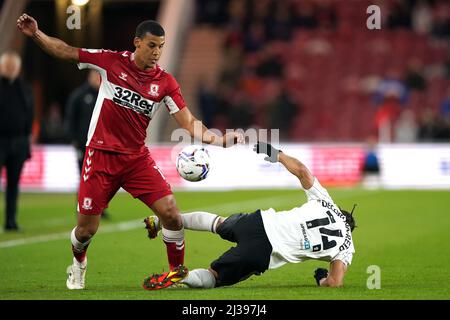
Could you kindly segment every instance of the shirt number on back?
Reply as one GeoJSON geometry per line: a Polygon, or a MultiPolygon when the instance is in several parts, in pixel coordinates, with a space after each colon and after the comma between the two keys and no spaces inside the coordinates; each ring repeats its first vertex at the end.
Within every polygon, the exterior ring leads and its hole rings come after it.
{"type": "MultiPolygon", "coordinates": [[[[323,244],[323,250],[326,250],[335,247],[338,243],[334,240],[329,241],[328,236],[337,237],[342,237],[342,233],[341,230],[335,230],[322,227],[319,230],[320,234],[321,232],[322,244],[313,245],[313,252],[322,250],[322,246],[323,244]]],[[[306,222],[307,228],[310,229],[335,223],[336,222],[330,211],[326,211],[328,217],[324,218],[311,220],[306,222]]]]}

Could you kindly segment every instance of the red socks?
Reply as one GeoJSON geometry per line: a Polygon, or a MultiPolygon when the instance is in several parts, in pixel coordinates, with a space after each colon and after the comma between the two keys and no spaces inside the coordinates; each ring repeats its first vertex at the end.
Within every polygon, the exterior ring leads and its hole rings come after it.
{"type": "Polygon", "coordinates": [[[180,230],[175,231],[162,228],[163,241],[166,245],[167,249],[167,253],[170,271],[174,269],[174,268],[184,264],[185,241],[184,240],[184,227],[180,230]]]}
{"type": "Polygon", "coordinates": [[[76,226],[72,231],[71,235],[72,249],[73,254],[76,260],[81,263],[85,260],[86,256],[86,252],[89,246],[90,242],[90,240],[84,243],[79,242],[75,235],[76,226]]]}

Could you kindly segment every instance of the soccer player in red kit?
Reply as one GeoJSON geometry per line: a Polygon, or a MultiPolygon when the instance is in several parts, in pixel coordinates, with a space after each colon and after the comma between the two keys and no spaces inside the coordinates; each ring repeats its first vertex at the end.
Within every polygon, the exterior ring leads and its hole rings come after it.
{"type": "Polygon", "coordinates": [[[184,258],[184,230],[180,213],[169,185],[152,158],[145,144],[146,130],[153,115],[164,104],[180,126],[188,131],[194,137],[204,142],[226,147],[243,141],[243,135],[235,133],[229,133],[221,137],[215,134],[202,125],[201,134],[194,130],[194,124],[197,120],[187,108],[180,91],[180,87],[173,76],[157,65],[165,42],[165,33],[163,28],[153,20],[144,21],[137,26],[134,42],[135,52],[82,49],[70,46],[61,40],[47,35],[40,30],[36,20],[27,14],[22,14],[18,19],[17,26],[26,35],[30,37],[45,51],[52,56],[77,63],[80,69],[89,68],[97,70],[103,78],[89,127],[86,152],[80,182],[78,201],[78,222],[71,235],[73,263],[68,269],[67,288],[72,289],[84,289],[87,261],[86,252],[92,238],[98,230],[101,213],[121,186],[134,197],[139,199],[154,211],[162,223],[163,240],[166,245],[169,265],[175,280],[185,277],[184,258]]]}

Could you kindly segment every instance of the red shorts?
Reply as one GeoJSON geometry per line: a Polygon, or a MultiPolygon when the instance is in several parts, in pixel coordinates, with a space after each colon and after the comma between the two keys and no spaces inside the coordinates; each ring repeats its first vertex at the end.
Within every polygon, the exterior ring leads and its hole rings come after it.
{"type": "Polygon", "coordinates": [[[95,215],[101,214],[115,194],[121,187],[128,192],[135,198],[138,198],[150,207],[157,200],[172,193],[170,186],[152,158],[147,148],[144,153],[137,154],[124,154],[96,149],[88,147],[86,149],[80,182],[78,198],[78,212],[82,214],[95,215]]]}

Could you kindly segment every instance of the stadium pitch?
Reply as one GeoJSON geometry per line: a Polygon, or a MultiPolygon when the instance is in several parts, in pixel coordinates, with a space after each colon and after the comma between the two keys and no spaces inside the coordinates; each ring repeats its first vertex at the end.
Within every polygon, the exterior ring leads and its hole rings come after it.
{"type": "MultiPolygon", "coordinates": [[[[355,213],[357,227],[353,234],[356,252],[345,279],[344,287],[337,289],[317,287],[312,275],[315,267],[329,267],[325,262],[311,261],[267,271],[261,276],[255,276],[234,286],[208,290],[182,289],[166,289],[152,292],[143,290],[141,284],[146,275],[167,270],[165,247],[160,238],[149,241],[141,219],[152,213],[141,202],[124,193],[118,194],[110,204],[111,221],[103,221],[88,251],[89,264],[86,279],[86,291],[69,291],[66,287],[66,268],[71,262],[72,256],[69,237],[69,233],[75,224],[75,194],[21,194],[19,206],[19,222],[23,229],[22,233],[0,233],[0,300],[7,300],[75,300],[79,299],[163,300],[249,300],[380,299],[450,299],[449,269],[450,259],[450,203],[447,191],[424,191],[408,190],[398,191],[350,189],[328,189],[338,205],[350,209],[354,203],[359,204],[355,213]],[[379,289],[368,289],[374,286],[374,270],[379,270],[379,289]]],[[[253,191],[209,192],[176,192],[177,202],[182,212],[202,210],[226,215],[241,212],[251,212],[259,208],[288,209],[305,202],[305,196],[301,190],[259,190],[253,191]]],[[[233,244],[229,243],[210,233],[186,231],[186,266],[190,268],[205,267],[233,244]]],[[[3,193],[0,208],[4,207],[3,193]]],[[[4,223],[2,214],[0,223],[4,223]]]]}

